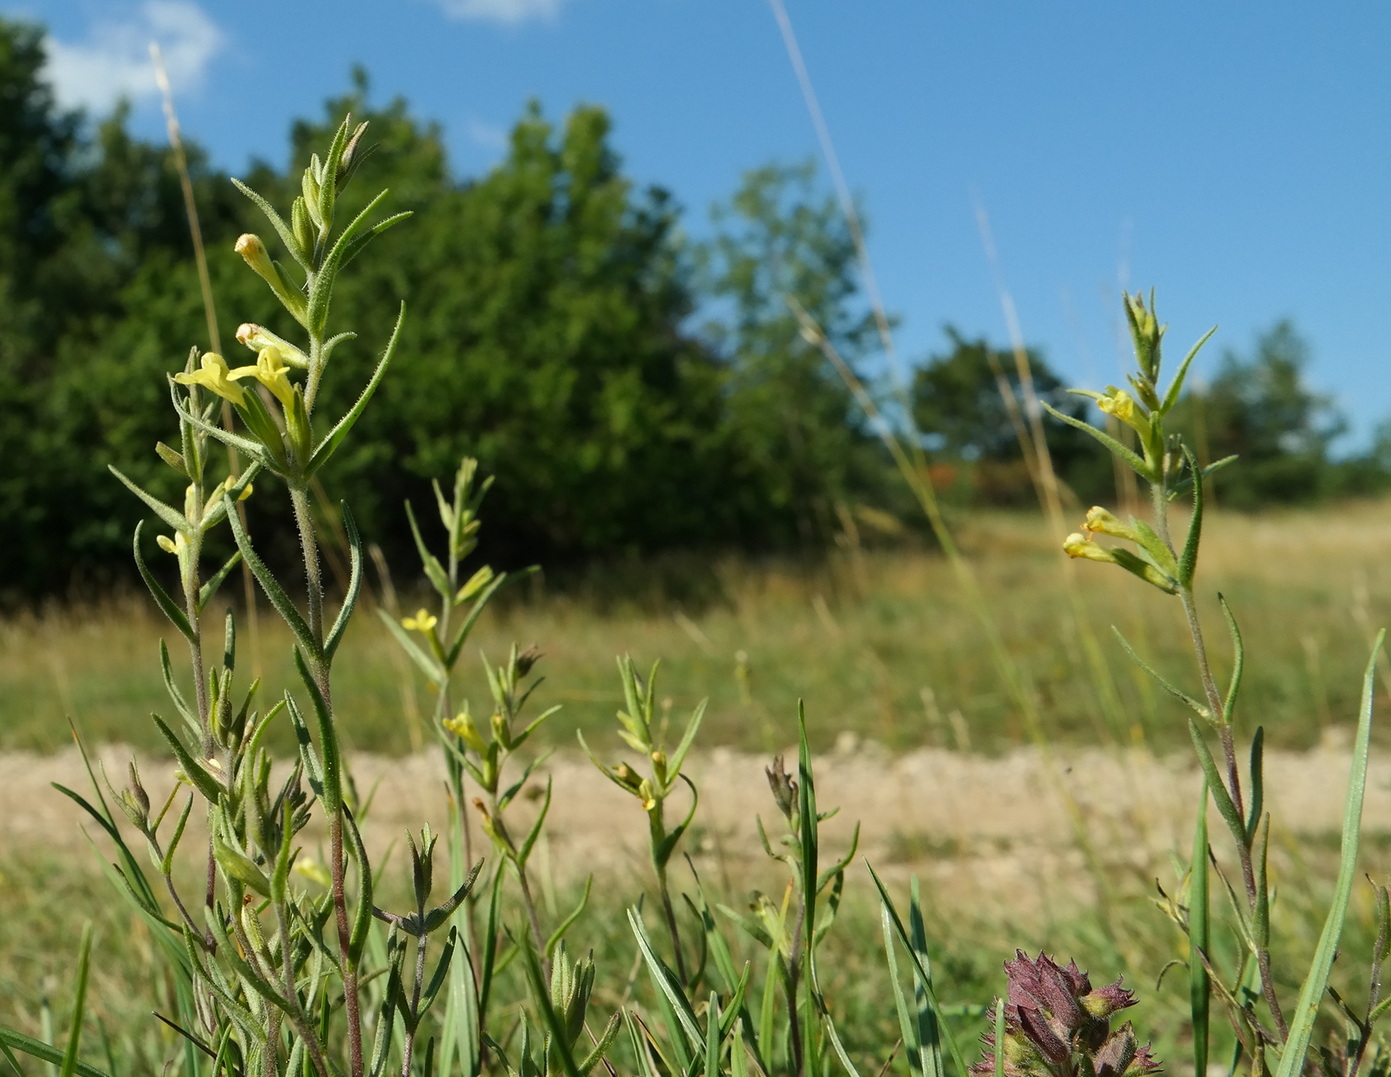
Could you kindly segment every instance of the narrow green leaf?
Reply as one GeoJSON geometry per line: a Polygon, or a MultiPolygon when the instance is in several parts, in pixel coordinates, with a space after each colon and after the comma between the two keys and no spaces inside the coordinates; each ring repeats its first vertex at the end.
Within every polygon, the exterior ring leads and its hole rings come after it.
{"type": "Polygon", "coordinates": [[[1378,635],[1366,668],[1343,821],[1340,863],[1334,895],[1316,951],[1289,1023],[1290,1034],[1281,1051],[1276,1077],[1295,1077],[1303,1071],[1317,1013],[1326,988],[1336,954],[1355,874],[1368,761],[1375,689],[1376,661],[1387,634],[1383,629],[1378,635]]]}
{"type": "Polygon", "coordinates": [[[1173,408],[1179,399],[1189,366],[1200,350],[1217,330],[1218,326],[1214,326],[1199,339],[1190,350],[1180,364],[1160,406],[1159,410],[1161,414],[1165,414],[1173,408]]]}
{"type": "Polygon", "coordinates": [[[239,551],[233,554],[215,573],[204,582],[199,591],[197,607],[201,614],[207,604],[215,595],[228,575],[241,561],[241,555],[239,551]]]}
{"type": "Polygon", "coordinates": [[[1223,721],[1229,725],[1233,720],[1235,707],[1244,669],[1244,646],[1241,634],[1233,613],[1223,595],[1219,592],[1218,600],[1226,619],[1233,644],[1234,655],[1232,672],[1223,706],[1223,721]]]}
{"type": "Polygon", "coordinates": [[[383,356],[359,398],[319,444],[304,470],[305,478],[311,476],[323,466],[336,450],[363,412],[381,381],[394,355],[406,309],[402,302],[399,314],[383,356]]]}
{"type": "Polygon", "coordinates": [[[182,512],[149,494],[112,465],[108,465],[108,470],[174,531],[184,534],[188,539],[195,535],[195,527],[182,512]]]}
{"type": "Polygon", "coordinates": [[[342,521],[347,535],[350,557],[350,571],[348,587],[340,610],[325,639],[324,648],[325,659],[331,661],[349,621],[359,597],[363,578],[362,542],[352,514],[346,502],[342,502],[342,521]]]}
{"type": "Polygon", "coordinates": [[[677,747],[668,759],[668,771],[672,773],[679,772],[686,756],[692,745],[707,709],[708,699],[703,699],[696,707],[692,713],[682,737],[677,747]]]}
{"type": "Polygon", "coordinates": [[[452,600],[454,589],[448,575],[436,556],[430,551],[421,534],[411,503],[407,500],[405,507],[409,527],[426,575],[438,594],[447,602],[452,600]]]}
{"type": "Polygon", "coordinates": [[[1210,721],[1212,717],[1208,708],[1172,684],[1143,660],[1116,626],[1112,626],[1112,630],[1128,656],[1162,688],[1171,695],[1185,704],[1199,716],[1210,721]]]}
{"type": "Polygon", "coordinates": [[[275,229],[286,248],[293,254],[299,249],[292,228],[282,218],[268,200],[235,177],[230,180],[234,187],[250,200],[258,207],[275,229]]]}
{"type": "Polygon", "coordinates": [[[1263,814],[1264,789],[1263,756],[1264,728],[1258,726],[1253,737],[1250,755],[1250,769],[1251,803],[1248,813],[1247,826],[1248,844],[1254,836],[1263,814]]]}
{"type": "Polygon", "coordinates": [[[158,715],[152,715],[152,720],[161,734],[169,745],[186,777],[210,803],[216,804],[226,791],[219,782],[211,776],[199,761],[195,759],[182,742],[158,715]]]}
{"type": "Polygon", "coordinates": [[[923,965],[914,949],[910,933],[905,929],[901,919],[883,883],[871,865],[865,864],[880,895],[882,909],[887,912],[896,934],[911,958],[917,977],[917,985],[924,993],[926,1001],[934,1016],[940,1037],[945,1043],[959,1074],[967,1074],[969,1069],[954,1037],[937,998],[930,971],[923,965]]]}
{"type": "Polygon", "coordinates": [[[59,1072],[59,1077],[74,1077],[77,1067],[83,1020],[85,1016],[85,1002],[89,978],[91,945],[93,930],[92,925],[90,921],[84,924],[80,943],[72,1014],[70,1022],[67,1044],[59,1072]]]}
{"type": "Polygon", "coordinates": [[[372,905],[373,887],[370,863],[357,825],[351,812],[343,807],[342,817],[345,824],[344,833],[348,840],[348,847],[357,865],[358,883],[358,894],[349,939],[348,960],[351,968],[357,968],[367,939],[372,919],[372,905]]]}
{"type": "Polygon", "coordinates": [[[1201,730],[1193,718],[1188,718],[1191,738],[1204,776],[1219,812],[1234,838],[1239,842],[1244,842],[1245,825],[1238,812],[1215,760],[1201,730]]]}
{"type": "Polygon", "coordinates": [[[926,1057],[922,1044],[923,1040],[918,1031],[919,1022],[915,1023],[910,1013],[906,994],[901,981],[896,953],[897,948],[887,906],[881,901],[881,925],[890,983],[900,1028],[900,1035],[909,1065],[909,1073],[915,1077],[922,1077],[926,1070],[926,1057]]]}
{"type": "MultiPolygon", "coordinates": [[[[241,436],[226,430],[218,424],[194,413],[178,400],[175,393],[175,407],[180,418],[198,430],[235,449],[249,459],[270,470],[282,474],[287,469],[278,433],[274,441],[267,444],[241,436]]],[[[238,409],[245,421],[248,414],[246,409],[238,409]]]]}
{"type": "Polygon", "coordinates": [[[448,666],[452,668],[476,622],[491,598],[509,579],[516,578],[516,574],[500,573],[475,598],[469,612],[460,626],[446,653],[445,660],[448,666]]]}
{"type": "Polygon", "coordinates": [[[309,694],[318,725],[319,745],[322,761],[323,794],[324,806],[329,815],[335,814],[342,805],[341,757],[332,712],[300,650],[296,647],[292,649],[296,667],[309,694]]]}
{"type": "Polygon", "coordinates": [[[634,908],[628,908],[627,915],[629,922],[650,975],[662,996],[667,1000],[672,1012],[691,1045],[699,1045],[703,1039],[696,1016],[676,975],[655,952],[641,919],[634,908]]]}
{"type": "Polygon", "coordinates": [[[1196,571],[1201,533],[1204,505],[1203,487],[1201,470],[1192,451],[1185,445],[1183,449],[1193,483],[1193,508],[1185,541],[1178,565],[1178,579],[1181,586],[1186,589],[1191,588],[1196,571]]]}
{"type": "Polygon", "coordinates": [[[338,265],[339,271],[350,263],[374,238],[395,225],[413,216],[413,211],[403,211],[391,215],[378,222],[366,231],[354,237],[344,250],[338,265]]]}
{"type": "Polygon", "coordinates": [[[554,955],[555,949],[571,926],[575,923],[587,907],[594,877],[591,875],[586,877],[585,885],[581,896],[575,907],[560,923],[546,941],[545,946],[545,955],[548,960],[554,955]]]}
{"type": "Polygon", "coordinates": [[[228,521],[238,548],[265,594],[292,632],[302,649],[318,659],[323,656],[320,646],[300,612],[263,560],[255,552],[248,536],[235,512],[228,512],[228,521]]]}
{"type": "Polygon", "coordinates": [[[185,613],[173,600],[154,576],[144,559],[140,547],[140,538],[144,521],[136,524],[133,541],[133,554],[139,573],[161,610],[187,640],[191,642],[196,639],[196,635],[185,613]]]}
{"type": "Polygon", "coordinates": [[[1055,418],[1086,433],[1099,442],[1141,476],[1152,481],[1157,478],[1148,464],[1136,453],[1106,433],[1086,422],[1066,414],[1053,407],[1046,402],[1040,401],[1044,409],[1055,418]]]}
{"type": "MultiPolygon", "coordinates": [[[[9,1055],[8,1048],[12,1048],[30,1056],[55,1065],[62,1065],[65,1055],[55,1047],[4,1026],[0,1024],[0,1043],[7,1047],[6,1056],[14,1064],[13,1058],[9,1055]]],[[[86,1063],[76,1062],[71,1072],[80,1077],[111,1077],[111,1075],[86,1063]]]]}
{"type": "Polygon", "coordinates": [[[1268,878],[1269,816],[1263,816],[1256,832],[1252,851],[1255,903],[1252,916],[1251,933],[1258,951],[1268,949],[1270,937],[1270,892],[1268,878]]]}
{"type": "Polygon", "coordinates": [[[379,607],[377,611],[378,615],[397,642],[433,684],[441,688],[447,680],[447,674],[433,654],[422,648],[405,628],[384,609],[379,607]]]}
{"type": "MultiPolygon", "coordinates": [[[[361,212],[344,228],[315,273],[309,297],[307,316],[307,326],[311,332],[321,335],[325,327],[334,285],[348,246],[365,221],[388,195],[389,190],[384,189],[371,199],[361,212]]],[[[321,186],[321,198],[332,199],[333,183],[329,181],[321,186]]]]}
{"type": "Polygon", "coordinates": [[[550,808],[552,796],[552,780],[548,777],[541,805],[536,818],[518,850],[517,859],[519,867],[524,866],[529,858],[534,847],[541,834],[544,822],[550,808]]]}

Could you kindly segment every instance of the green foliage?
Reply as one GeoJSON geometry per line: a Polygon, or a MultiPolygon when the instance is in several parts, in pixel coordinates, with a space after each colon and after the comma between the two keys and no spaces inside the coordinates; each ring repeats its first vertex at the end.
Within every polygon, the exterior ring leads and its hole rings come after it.
{"type": "Polygon", "coordinates": [[[1311,348],[1290,321],[1282,321],[1259,336],[1249,359],[1227,350],[1215,378],[1206,386],[1191,385],[1187,396],[1175,411],[1174,423],[1206,461],[1236,455],[1243,462],[1240,468],[1228,469],[1215,484],[1223,505],[1249,510],[1262,505],[1305,502],[1337,490],[1344,465],[1332,459],[1331,445],[1348,427],[1330,399],[1313,391],[1303,379],[1311,348]]]}
{"type": "MultiPolygon", "coordinates": [[[[934,356],[914,373],[911,395],[914,421],[934,459],[961,468],[961,480],[971,501],[989,504],[1024,504],[1034,499],[1030,470],[1033,451],[1029,411],[1030,401],[1015,356],[993,348],[983,339],[968,340],[950,325],[945,329],[951,348],[946,354],[934,356]]],[[[1045,429],[1046,446],[1056,474],[1083,502],[1098,501],[1112,480],[1110,469],[1092,450],[1091,440],[1082,432],[1066,425],[1050,424],[1045,429]]],[[[1066,393],[1065,386],[1036,350],[1027,350],[1025,357],[1032,397],[1079,419],[1085,415],[1085,404],[1066,393]]]]}
{"type": "Polygon", "coordinates": [[[828,540],[835,528],[836,508],[864,494],[884,470],[878,445],[866,436],[863,416],[844,380],[825,360],[816,342],[806,339],[787,299],[794,297],[852,369],[870,354],[877,341],[872,313],[858,297],[854,242],[834,197],[818,194],[814,163],[795,166],[771,165],[748,172],[729,204],[714,208],[718,236],[699,251],[705,286],[717,302],[703,332],[728,366],[729,437],[739,459],[730,495],[741,524],[756,523],[760,532],[808,542],[828,540]]]}

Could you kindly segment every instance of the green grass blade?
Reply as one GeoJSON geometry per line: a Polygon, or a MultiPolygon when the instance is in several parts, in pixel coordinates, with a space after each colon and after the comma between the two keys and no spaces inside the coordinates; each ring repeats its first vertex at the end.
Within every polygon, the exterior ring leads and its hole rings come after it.
{"type": "Polygon", "coordinates": [[[1375,686],[1376,662],[1387,633],[1383,629],[1377,636],[1365,674],[1343,823],[1339,870],[1332,903],[1309,972],[1306,977],[1290,1021],[1290,1034],[1282,1050],[1276,1077],[1295,1077],[1303,1071],[1317,1013],[1326,989],[1334,960],[1354,879],[1365,789],[1375,686]]]}
{"type": "Polygon", "coordinates": [[[84,926],[80,944],[72,1014],[67,1043],[58,1077],[72,1077],[76,1074],[83,1019],[85,1015],[85,1004],[90,968],[90,953],[93,929],[89,920],[84,926]]]}
{"type": "MultiPolygon", "coordinates": [[[[10,1052],[10,1048],[55,1065],[62,1064],[64,1056],[57,1048],[4,1026],[0,1026],[0,1046],[4,1046],[6,1057],[13,1063],[13,1057],[10,1052]]],[[[113,1077],[111,1075],[90,1065],[80,1062],[76,1062],[71,1072],[80,1077],[113,1077]]]]}
{"type": "Polygon", "coordinates": [[[1208,789],[1206,781],[1202,789],[1192,849],[1189,885],[1189,992],[1193,1045],[1194,1074],[1206,1074],[1209,1053],[1211,984],[1208,971],[1200,954],[1211,953],[1209,910],[1210,906],[1209,841],[1207,822],[1208,789]]]}
{"type": "Polygon", "coordinates": [[[934,1018],[939,1044],[923,1046],[940,1050],[940,1044],[944,1042],[959,1074],[968,1074],[969,1068],[951,1031],[935,992],[930,971],[921,962],[913,947],[911,934],[905,929],[901,919],[882,881],[872,867],[866,863],[867,867],[879,893],[884,911],[888,914],[895,933],[907,950],[912,961],[918,978],[917,982],[923,991],[934,1018]]]}

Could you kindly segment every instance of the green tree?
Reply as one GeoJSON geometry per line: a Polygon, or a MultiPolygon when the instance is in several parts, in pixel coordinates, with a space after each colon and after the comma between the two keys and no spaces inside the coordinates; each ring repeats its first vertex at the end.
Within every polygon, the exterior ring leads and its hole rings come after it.
{"type": "MultiPolygon", "coordinates": [[[[192,294],[197,297],[181,195],[165,151],[129,137],[124,107],[94,128],[79,114],[61,110],[42,75],[45,56],[42,32],[36,27],[0,19],[0,149],[7,166],[0,170],[0,390],[8,406],[0,424],[0,453],[9,464],[0,480],[0,510],[9,525],[0,592],[61,591],[74,571],[104,577],[127,541],[134,511],[106,473],[107,460],[139,458],[154,463],[155,419],[162,407],[158,379],[145,374],[182,367],[183,356],[148,348],[139,319],[152,312],[158,325],[161,303],[178,302],[179,266],[187,263],[192,294]]],[[[190,155],[200,199],[213,219],[220,201],[210,188],[202,155],[192,146],[190,155]]],[[[193,318],[179,321],[176,340],[203,336],[203,321],[195,305],[193,318]]]]}
{"type": "MultiPolygon", "coordinates": [[[[636,192],[609,143],[609,117],[598,107],[578,107],[557,131],[534,103],[513,130],[507,159],[475,183],[450,182],[437,129],[414,126],[399,101],[383,114],[357,108],[390,145],[363,165],[361,187],[404,189],[422,218],[408,236],[383,236],[378,267],[343,289],[342,301],[394,315],[395,296],[409,289],[417,298],[405,324],[399,375],[384,388],[365,424],[357,454],[342,462],[338,486],[367,517],[393,521],[401,534],[401,499],[424,493],[428,478],[450,472],[465,451],[497,478],[486,537],[501,561],[550,560],[706,543],[721,534],[720,366],[681,326],[694,306],[673,203],[660,188],[636,192]]],[[[321,139],[322,132],[300,127],[295,139],[321,139]]],[[[334,102],[327,113],[336,117],[349,102],[334,102]]]]}
{"type": "MultiPolygon", "coordinates": [[[[1030,474],[1033,447],[1029,406],[1015,358],[1008,349],[994,349],[984,338],[968,339],[953,327],[946,326],[949,351],[932,357],[914,373],[911,396],[914,423],[935,459],[955,466],[968,496],[987,503],[1027,503],[1036,496],[1030,474]]],[[[1095,500],[1106,488],[1112,474],[1108,463],[1096,454],[1091,438],[1077,429],[1045,418],[1045,440],[1056,476],[1081,500],[1095,500]]],[[[1071,393],[1036,349],[1026,349],[1034,397],[1077,419],[1085,416],[1086,402],[1071,393]]]]}
{"type": "Polygon", "coordinates": [[[872,485],[882,468],[876,445],[866,436],[862,414],[839,373],[828,363],[817,345],[806,340],[787,298],[801,305],[853,370],[869,354],[877,339],[872,313],[859,296],[854,242],[835,198],[819,193],[813,162],[794,166],[770,165],[747,173],[729,204],[714,207],[717,235],[700,249],[704,288],[712,295],[714,313],[703,333],[727,365],[728,436],[738,478],[729,495],[739,500],[738,517],[758,530],[745,538],[825,542],[833,532],[836,504],[845,504],[872,485]]]}
{"type": "Polygon", "coordinates": [[[1337,490],[1337,468],[1329,453],[1332,442],[1346,430],[1346,422],[1329,398],[1313,391],[1303,379],[1311,348],[1290,321],[1283,320],[1257,338],[1253,354],[1248,359],[1228,350],[1212,383],[1191,391],[1178,412],[1180,426],[1209,461],[1237,454],[1242,466],[1218,472],[1214,484],[1223,504],[1238,508],[1254,508],[1267,503],[1288,503],[1308,500],[1337,490]]]}

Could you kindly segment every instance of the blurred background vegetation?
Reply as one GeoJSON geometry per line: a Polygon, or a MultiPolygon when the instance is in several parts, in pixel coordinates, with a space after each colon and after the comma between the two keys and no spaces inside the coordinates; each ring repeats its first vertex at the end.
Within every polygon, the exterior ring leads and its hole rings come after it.
{"type": "MultiPolygon", "coordinates": [[[[374,108],[364,72],[355,73],[350,92],[292,127],[288,160],[302,160],[347,111],[371,121],[375,152],[349,196],[390,186],[393,205],[417,211],[413,225],[387,234],[376,258],[345,279],[338,302],[360,339],[336,352],[341,374],[327,381],[328,409],[337,412],[365,378],[403,296],[412,302],[396,369],[327,478],[321,511],[346,500],[390,562],[413,564],[402,501],[428,502],[430,478],[449,475],[465,453],[499,480],[486,508],[483,555],[503,569],[541,561],[552,573],[669,553],[818,552],[853,531],[857,541],[912,538],[920,518],[841,378],[802,336],[783,296],[795,295],[904,429],[911,412],[932,460],[931,479],[950,505],[1018,505],[1034,496],[1020,437],[1020,374],[1014,356],[946,326],[941,352],[917,361],[904,395],[891,392],[869,308],[857,285],[854,248],[842,214],[811,164],[756,167],[714,213],[709,240],[688,239],[683,209],[661,188],[638,189],[625,177],[604,110],[586,106],[555,122],[535,103],[515,125],[505,160],[485,176],[454,175],[437,126],[413,117],[405,100],[374,108]]],[[[165,374],[183,367],[189,346],[232,349],[237,322],[283,320],[231,249],[250,208],[195,144],[188,151],[220,318],[220,342],[207,336],[184,208],[169,148],[132,138],[121,110],[98,123],[60,109],[42,77],[44,42],[40,27],[0,20],[0,396],[0,515],[7,523],[0,593],[12,600],[69,594],[75,583],[127,583],[129,535],[142,508],[105,470],[110,462],[152,490],[177,499],[177,479],[152,450],[172,435],[165,374]]],[[[1222,474],[1216,497],[1240,509],[1383,490],[1391,473],[1391,435],[1351,457],[1330,451],[1344,421],[1300,376],[1309,345],[1289,323],[1278,324],[1247,354],[1228,352],[1214,378],[1185,402],[1184,423],[1207,459],[1240,452],[1244,466],[1222,474]]],[[[1051,423],[1047,439],[1060,479],[1080,504],[1115,496],[1109,462],[1075,430],[1051,423]]],[[[1028,352],[1036,394],[1083,414],[1037,349],[1028,352]]],[[[260,161],[243,178],[281,203],[295,175],[260,161]]]]}

